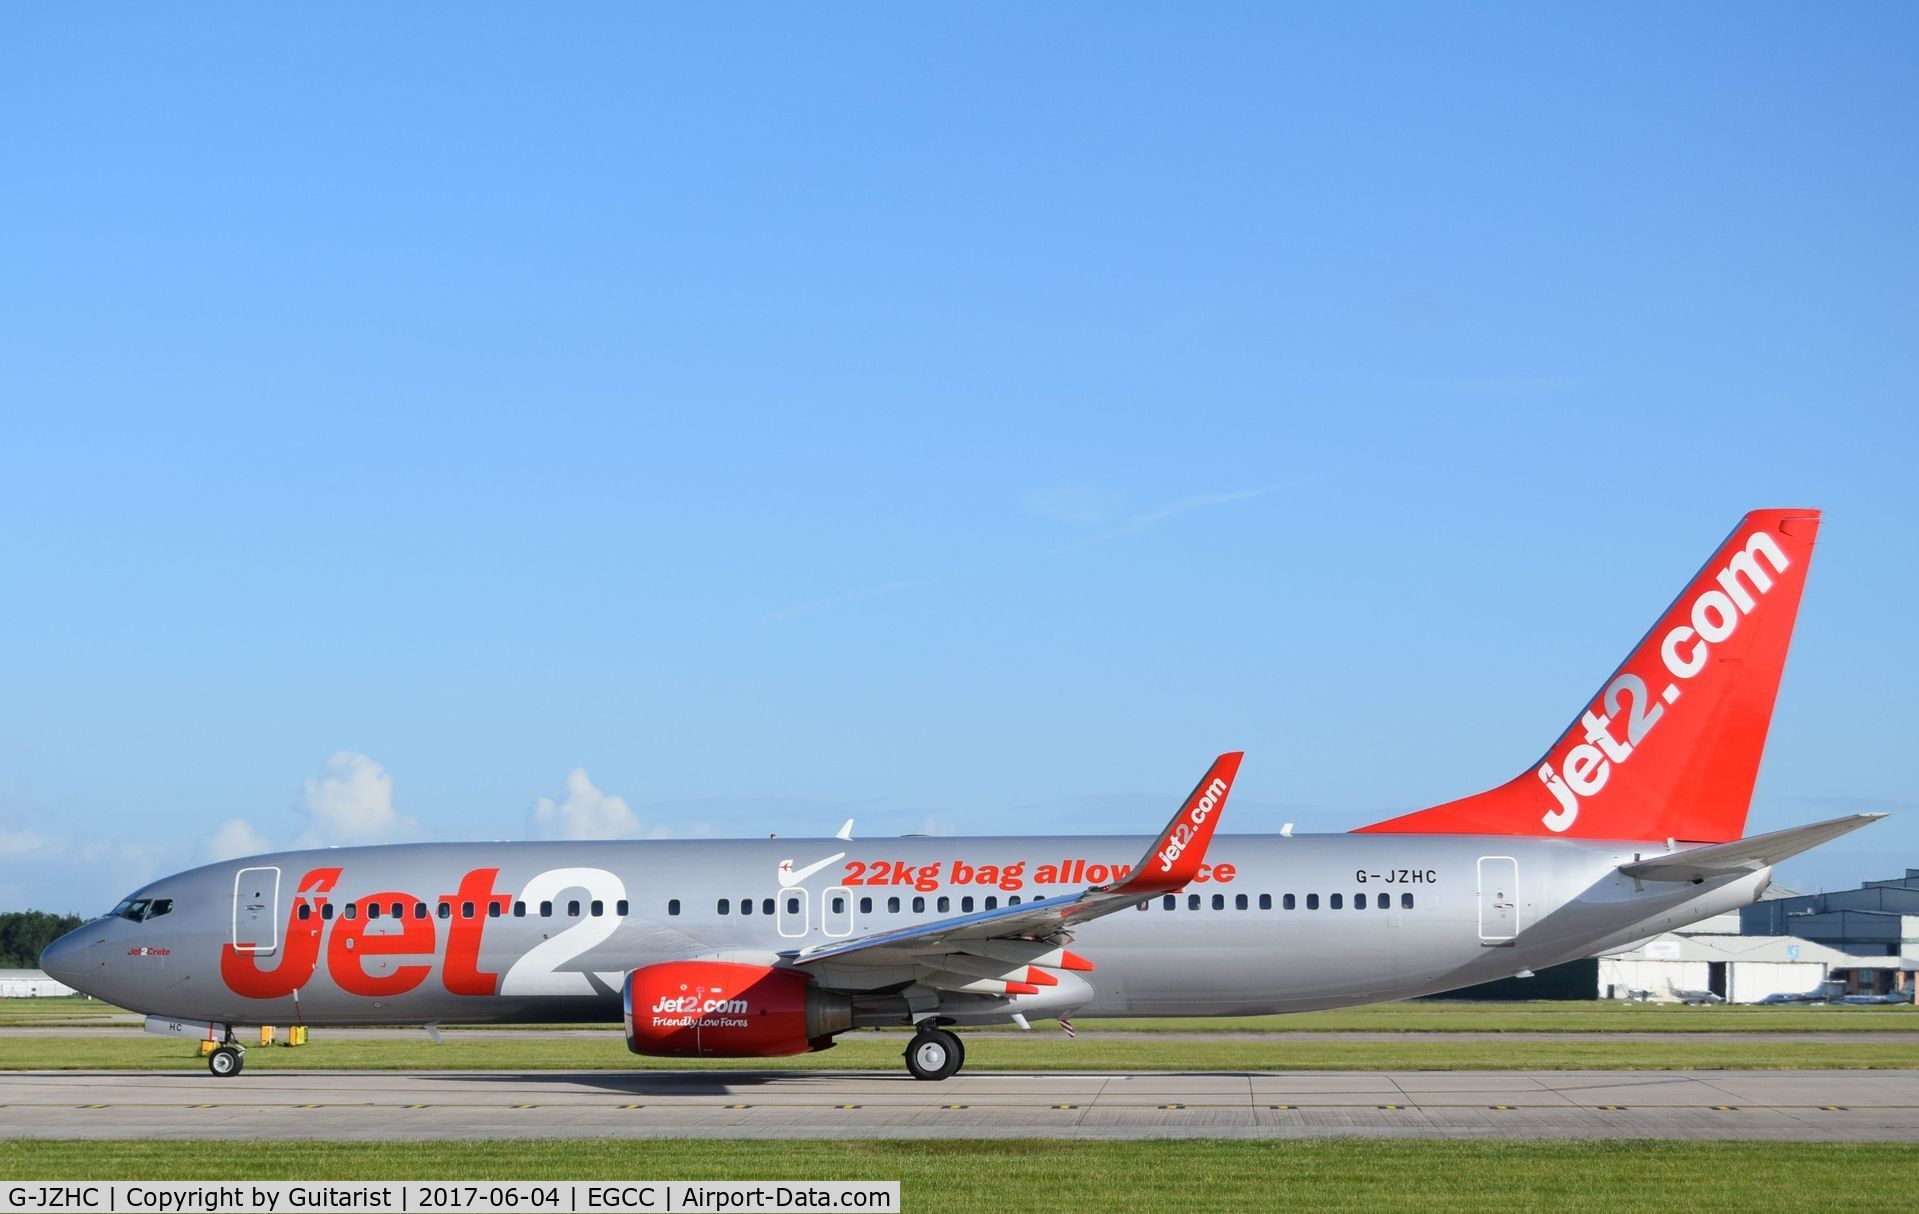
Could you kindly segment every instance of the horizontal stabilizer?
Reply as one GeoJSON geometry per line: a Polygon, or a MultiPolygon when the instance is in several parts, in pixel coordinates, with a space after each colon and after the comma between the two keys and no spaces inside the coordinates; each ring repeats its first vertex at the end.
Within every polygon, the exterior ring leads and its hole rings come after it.
{"type": "Polygon", "coordinates": [[[1884,818],[1884,813],[1861,813],[1813,824],[1669,854],[1618,866],[1621,873],[1638,880],[1682,882],[1698,882],[1708,878],[1756,871],[1884,818]]]}

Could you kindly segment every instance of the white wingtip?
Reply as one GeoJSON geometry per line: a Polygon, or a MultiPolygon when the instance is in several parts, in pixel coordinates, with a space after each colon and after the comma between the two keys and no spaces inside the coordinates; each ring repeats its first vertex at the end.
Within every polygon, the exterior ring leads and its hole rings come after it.
{"type": "Polygon", "coordinates": [[[854,818],[848,818],[836,834],[835,838],[845,841],[850,841],[852,838],[852,832],[854,825],[854,818]]]}

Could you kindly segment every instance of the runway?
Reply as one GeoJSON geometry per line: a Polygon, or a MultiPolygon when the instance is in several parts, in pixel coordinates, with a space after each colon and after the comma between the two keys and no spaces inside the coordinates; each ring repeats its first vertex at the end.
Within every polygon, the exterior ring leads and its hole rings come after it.
{"type": "Polygon", "coordinates": [[[0,1072],[0,1138],[299,1139],[411,1140],[441,1138],[935,1138],[960,1137],[1157,1138],[1166,1137],[1579,1138],[1752,1139],[1811,1141],[1919,1141],[1919,1071],[1502,1071],[1047,1074],[979,1073],[930,1084],[883,1072],[254,1072],[224,1080],[186,1072],[0,1072]]]}

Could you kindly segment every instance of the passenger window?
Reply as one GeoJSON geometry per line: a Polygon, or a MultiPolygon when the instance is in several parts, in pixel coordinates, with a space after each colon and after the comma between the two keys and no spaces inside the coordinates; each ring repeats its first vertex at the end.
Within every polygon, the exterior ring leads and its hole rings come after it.
{"type": "Polygon", "coordinates": [[[786,903],[786,912],[789,916],[801,914],[801,902],[799,896],[788,896],[786,903]]]}
{"type": "Polygon", "coordinates": [[[554,904],[549,900],[541,902],[539,912],[541,918],[549,918],[553,916],[554,904]]]}
{"type": "Polygon", "coordinates": [[[926,906],[926,899],[922,896],[915,896],[912,901],[912,910],[914,914],[924,913],[926,906]]]}
{"type": "Polygon", "coordinates": [[[971,913],[974,909],[974,898],[970,895],[962,897],[960,907],[962,913],[971,913]]]}
{"type": "Polygon", "coordinates": [[[887,899],[887,909],[888,913],[898,913],[901,909],[901,899],[895,895],[887,899]]]}
{"type": "Polygon", "coordinates": [[[1222,894],[1213,894],[1211,902],[1213,910],[1221,910],[1225,908],[1225,896],[1222,894]]]}
{"type": "Polygon", "coordinates": [[[741,899],[740,908],[740,913],[744,916],[749,916],[753,914],[755,905],[752,898],[741,899]]]}
{"type": "Polygon", "coordinates": [[[422,902],[415,902],[413,909],[413,918],[417,920],[423,920],[428,918],[429,914],[428,908],[426,904],[422,902]]]}
{"type": "Polygon", "coordinates": [[[1259,897],[1258,904],[1260,910],[1265,911],[1272,909],[1272,898],[1270,894],[1262,893],[1259,897]]]}
{"type": "Polygon", "coordinates": [[[381,916],[381,909],[380,904],[370,902],[367,907],[367,918],[370,920],[378,920],[381,916]]]}
{"type": "Polygon", "coordinates": [[[1414,905],[1414,899],[1412,893],[1401,893],[1401,909],[1412,909],[1414,905]]]}
{"type": "Polygon", "coordinates": [[[330,903],[322,903],[320,909],[321,917],[323,921],[331,921],[334,917],[334,906],[330,903]]]}
{"type": "Polygon", "coordinates": [[[669,916],[678,916],[681,912],[681,904],[679,899],[670,899],[667,905],[667,909],[669,916]]]}
{"type": "MultiPolygon", "coordinates": [[[[767,915],[771,915],[775,913],[775,900],[772,898],[764,898],[761,904],[761,913],[767,915]]],[[[789,907],[789,914],[795,912],[789,907]]]]}
{"type": "Polygon", "coordinates": [[[391,903],[389,910],[391,918],[402,919],[405,917],[405,909],[403,904],[398,901],[391,903]]]}
{"type": "Polygon", "coordinates": [[[722,916],[728,915],[730,911],[730,899],[719,899],[717,905],[717,913],[722,916]]]}
{"type": "Polygon", "coordinates": [[[502,905],[496,900],[489,900],[487,907],[487,917],[493,919],[501,918],[502,910],[502,905]]]}
{"type": "Polygon", "coordinates": [[[461,904],[461,918],[466,919],[470,919],[474,918],[475,910],[475,904],[470,901],[466,901],[461,904]]]}
{"type": "Polygon", "coordinates": [[[356,903],[350,902],[346,904],[344,911],[344,918],[347,920],[356,920],[358,917],[358,908],[356,903]]]}
{"type": "Polygon", "coordinates": [[[951,903],[949,897],[942,895],[937,899],[936,906],[937,913],[945,913],[949,912],[951,903]]]}
{"type": "Polygon", "coordinates": [[[1319,895],[1316,893],[1309,893],[1306,897],[1306,908],[1309,910],[1315,910],[1319,909],[1319,895]]]}
{"type": "Polygon", "coordinates": [[[1356,894],[1354,900],[1354,905],[1355,909],[1368,909],[1367,895],[1362,892],[1356,894]]]}
{"type": "Polygon", "coordinates": [[[1385,910],[1390,909],[1391,899],[1391,895],[1382,893],[1377,896],[1375,903],[1378,909],[1385,910]]]}
{"type": "Polygon", "coordinates": [[[616,915],[623,917],[629,915],[629,901],[625,899],[620,899],[616,901],[616,915]]]}
{"type": "Polygon", "coordinates": [[[451,904],[445,901],[438,903],[437,910],[438,917],[443,920],[450,918],[451,914],[451,904]]]}
{"type": "Polygon", "coordinates": [[[1162,901],[1162,906],[1164,910],[1171,911],[1177,908],[1177,896],[1169,893],[1163,896],[1162,901]]]}
{"type": "Polygon", "coordinates": [[[1193,911],[1201,909],[1201,897],[1197,894],[1189,894],[1187,900],[1187,909],[1193,911]]]}
{"type": "Polygon", "coordinates": [[[1008,900],[1008,906],[1014,906],[1022,904],[1022,897],[1019,895],[1012,895],[1008,900]]]}
{"type": "Polygon", "coordinates": [[[1247,895],[1240,894],[1235,896],[1235,909],[1243,911],[1249,909],[1249,900],[1247,895]]]}
{"type": "Polygon", "coordinates": [[[581,910],[581,904],[577,899],[568,901],[568,917],[579,917],[581,910]]]}
{"type": "Polygon", "coordinates": [[[602,917],[604,914],[604,901],[596,899],[590,902],[590,915],[593,917],[602,917]]]}
{"type": "Polygon", "coordinates": [[[1337,892],[1329,896],[1328,904],[1330,909],[1343,909],[1343,896],[1337,892]]]}
{"type": "Polygon", "coordinates": [[[1282,896],[1282,908],[1289,911],[1296,909],[1296,895],[1289,893],[1282,896]]]}
{"type": "Polygon", "coordinates": [[[861,914],[871,914],[873,910],[873,898],[863,896],[860,900],[859,906],[861,914]]]}
{"type": "Polygon", "coordinates": [[[998,896],[990,895],[984,899],[984,909],[990,911],[998,908],[998,896]]]}
{"type": "Polygon", "coordinates": [[[296,914],[297,918],[302,921],[308,920],[311,916],[311,908],[307,903],[302,902],[298,905],[296,914]]]}
{"type": "Polygon", "coordinates": [[[834,896],[831,900],[831,913],[836,914],[844,914],[846,904],[844,897],[840,896],[834,896]]]}
{"type": "Polygon", "coordinates": [[[521,918],[525,917],[527,908],[526,903],[522,900],[516,900],[513,905],[513,915],[517,918],[521,918]]]}

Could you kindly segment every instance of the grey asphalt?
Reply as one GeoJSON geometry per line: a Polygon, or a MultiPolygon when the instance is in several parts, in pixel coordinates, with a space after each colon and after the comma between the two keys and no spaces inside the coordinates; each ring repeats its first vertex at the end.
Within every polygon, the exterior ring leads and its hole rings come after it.
{"type": "Polygon", "coordinates": [[[1919,1071],[1658,1071],[1045,1074],[978,1073],[930,1084],[891,1072],[250,1072],[225,1080],[186,1068],[177,1072],[0,1072],[0,1138],[350,1139],[674,1137],[731,1138],[1159,1137],[1566,1138],[1728,1139],[1919,1142],[1919,1071]]]}

